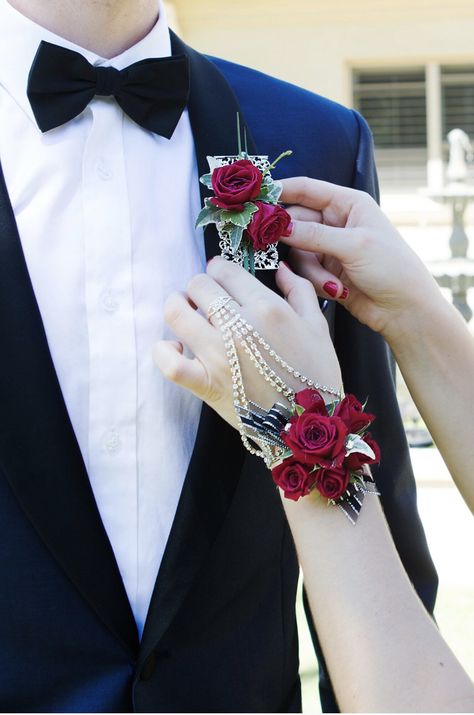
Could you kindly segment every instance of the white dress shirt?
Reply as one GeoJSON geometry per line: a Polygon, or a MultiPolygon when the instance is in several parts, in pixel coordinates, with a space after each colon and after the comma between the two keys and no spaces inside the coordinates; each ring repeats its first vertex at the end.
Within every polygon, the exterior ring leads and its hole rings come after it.
{"type": "Polygon", "coordinates": [[[170,39],[163,6],[157,24],[141,42],[109,61],[78,47],[25,18],[4,0],[0,0],[0,156],[32,283],[41,313],[51,354],[102,519],[114,551],[140,634],[144,625],[154,584],[166,545],[195,440],[201,405],[197,399],[164,379],[152,363],[153,342],[169,335],[163,321],[163,305],[170,292],[184,290],[189,279],[205,267],[203,236],[193,228],[200,202],[194,147],[188,115],[185,111],[170,142],[145,130],[126,117],[112,97],[96,97],[79,117],[43,135],[36,125],[26,93],[28,73],[41,39],[78,51],[96,66],[114,66],[119,70],[142,59],[170,55],[170,39]]]}

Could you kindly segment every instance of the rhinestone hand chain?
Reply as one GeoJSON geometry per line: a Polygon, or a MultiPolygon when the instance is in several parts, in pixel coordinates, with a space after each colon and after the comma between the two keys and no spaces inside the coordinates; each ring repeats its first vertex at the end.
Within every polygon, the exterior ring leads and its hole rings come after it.
{"type": "Polygon", "coordinates": [[[267,353],[269,357],[291,376],[301,382],[306,387],[310,387],[332,396],[338,400],[342,399],[343,391],[312,381],[292,367],[278,355],[257,331],[229,304],[233,299],[227,296],[215,300],[209,308],[208,315],[209,319],[215,316],[217,324],[222,333],[227,357],[229,362],[232,378],[234,407],[243,444],[250,453],[262,457],[269,468],[285,453],[285,446],[278,436],[288,418],[289,412],[285,406],[277,402],[269,413],[263,408],[248,400],[245,391],[238,354],[234,338],[235,337],[255,368],[270,385],[293,406],[296,391],[288,386],[269,364],[260,351],[267,353]],[[266,427],[264,435],[260,430],[263,423],[266,427]],[[267,425],[276,432],[272,434],[267,425]],[[274,420],[278,428],[270,423],[274,420]]]}

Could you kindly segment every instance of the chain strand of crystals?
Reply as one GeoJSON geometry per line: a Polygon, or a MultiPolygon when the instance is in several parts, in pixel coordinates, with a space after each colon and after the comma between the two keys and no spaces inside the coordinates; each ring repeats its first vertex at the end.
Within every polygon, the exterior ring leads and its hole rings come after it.
{"type": "Polygon", "coordinates": [[[228,301],[218,310],[224,314],[228,313],[235,318],[235,330],[245,351],[260,373],[268,381],[292,403],[296,392],[288,386],[269,365],[261,353],[261,349],[268,353],[271,358],[287,372],[307,387],[316,389],[322,392],[333,396],[340,400],[343,396],[343,391],[311,380],[296,370],[277,354],[258,332],[248,323],[242,317],[234,308],[228,307],[228,301]]]}
{"type": "Polygon", "coordinates": [[[262,457],[269,469],[277,456],[273,445],[253,434],[251,435],[252,442],[258,445],[259,449],[253,446],[249,439],[239,413],[249,411],[249,402],[246,397],[241,370],[234,338],[235,336],[254,366],[266,381],[279,393],[286,397],[290,403],[294,405],[295,393],[271,367],[262,355],[260,348],[268,353],[270,357],[293,377],[297,379],[305,386],[314,388],[342,400],[342,391],[320,384],[309,379],[293,368],[277,354],[250,324],[246,322],[236,310],[228,305],[232,300],[229,296],[215,300],[209,308],[208,317],[216,316],[217,323],[222,333],[227,357],[229,362],[232,377],[233,399],[240,434],[244,445],[250,453],[262,457]]]}

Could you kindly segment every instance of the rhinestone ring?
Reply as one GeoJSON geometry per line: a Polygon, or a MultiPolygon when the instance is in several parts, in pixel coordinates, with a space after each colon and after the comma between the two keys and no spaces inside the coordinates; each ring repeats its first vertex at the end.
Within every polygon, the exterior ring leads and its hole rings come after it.
{"type": "Polygon", "coordinates": [[[221,296],[212,301],[209,306],[207,314],[209,322],[213,316],[221,310],[230,302],[234,300],[231,296],[221,296]]]}

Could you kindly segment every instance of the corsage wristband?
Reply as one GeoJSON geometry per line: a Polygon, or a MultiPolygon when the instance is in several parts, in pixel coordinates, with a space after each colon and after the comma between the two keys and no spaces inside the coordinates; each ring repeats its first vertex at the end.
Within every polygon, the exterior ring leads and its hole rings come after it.
{"type": "Polygon", "coordinates": [[[285,497],[295,501],[315,490],[342,510],[351,522],[355,523],[361,509],[365,493],[377,493],[368,466],[380,462],[380,449],[368,430],[375,417],[365,412],[364,407],[352,394],[344,396],[341,390],[314,382],[289,365],[241,315],[232,305],[233,300],[229,295],[213,301],[208,312],[209,320],[215,319],[222,333],[232,377],[234,406],[243,444],[252,454],[262,457],[271,471],[275,484],[281,488],[285,497]],[[259,374],[290,404],[277,401],[269,411],[249,400],[245,392],[237,347],[237,343],[259,374]],[[304,388],[296,393],[280,376],[283,371],[302,384],[304,388]],[[323,394],[329,395],[328,404],[324,401],[323,394]]]}

